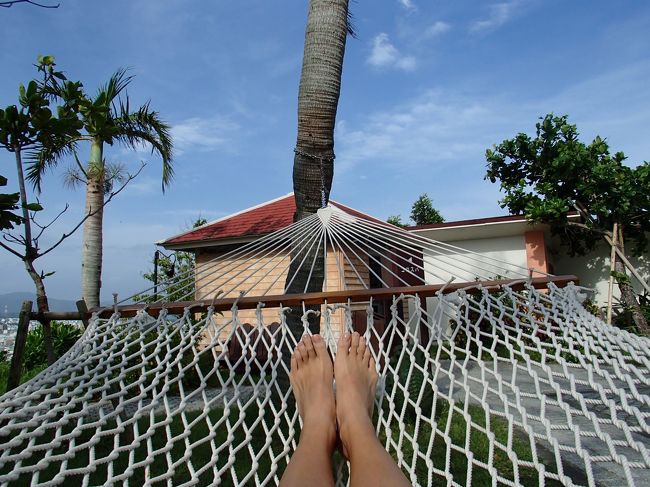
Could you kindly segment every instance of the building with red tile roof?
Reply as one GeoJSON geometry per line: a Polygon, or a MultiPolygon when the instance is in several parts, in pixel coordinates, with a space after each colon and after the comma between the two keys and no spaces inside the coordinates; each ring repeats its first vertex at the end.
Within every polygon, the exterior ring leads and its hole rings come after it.
{"type": "MultiPolygon", "coordinates": [[[[283,196],[232,214],[159,242],[157,244],[171,250],[185,250],[196,249],[200,247],[210,247],[243,243],[287,227],[293,222],[293,218],[296,207],[293,192],[283,196]]],[[[352,216],[385,224],[384,222],[364,213],[334,201],[329,201],[332,205],[352,216]]]]}
{"type": "MultiPolygon", "coordinates": [[[[551,235],[548,226],[540,224],[531,225],[522,215],[495,217],[447,222],[439,224],[406,227],[410,232],[458,247],[459,257],[467,252],[545,272],[577,275],[585,286],[597,289],[597,302],[601,305],[607,296],[608,276],[608,248],[602,244],[593,254],[580,257],[570,257],[557,239],[551,235]]],[[[165,249],[195,252],[197,269],[209,263],[212,258],[239,245],[287,227],[292,223],[295,210],[295,203],[293,192],[280,197],[227,216],[159,242],[165,249]]],[[[331,201],[332,205],[351,215],[387,225],[387,223],[337,202],[331,201]]],[[[646,261],[637,263],[643,274],[649,273],[646,261]]],[[[569,218],[578,219],[578,214],[572,214],[569,218]]]]}

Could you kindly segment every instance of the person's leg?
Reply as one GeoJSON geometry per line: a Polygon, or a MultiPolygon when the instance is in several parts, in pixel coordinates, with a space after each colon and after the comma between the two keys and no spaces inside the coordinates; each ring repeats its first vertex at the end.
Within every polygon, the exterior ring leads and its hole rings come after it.
{"type": "Polygon", "coordinates": [[[336,384],[336,413],[343,452],[350,462],[350,486],[385,486],[398,487],[411,485],[391,457],[378,440],[371,420],[376,386],[378,377],[374,360],[363,338],[356,332],[351,336],[345,333],[338,342],[338,349],[334,365],[334,372],[336,384]]]}
{"type": "Polygon", "coordinates": [[[300,416],[303,420],[303,426],[297,447],[280,481],[280,487],[305,486],[334,486],[333,478],[332,457],[336,441],[336,426],[335,403],[333,389],[333,366],[323,338],[319,335],[306,336],[299,343],[291,358],[290,380],[300,416]]]}

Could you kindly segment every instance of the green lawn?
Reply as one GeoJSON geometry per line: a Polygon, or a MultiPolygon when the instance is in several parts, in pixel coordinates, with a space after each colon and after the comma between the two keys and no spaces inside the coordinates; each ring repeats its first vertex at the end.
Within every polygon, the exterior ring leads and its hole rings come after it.
{"type": "MultiPolygon", "coordinates": [[[[168,419],[163,415],[142,419],[137,423],[136,434],[140,438],[137,448],[131,452],[113,452],[118,440],[122,446],[127,442],[127,433],[115,434],[115,422],[107,423],[100,434],[93,437],[94,431],[78,431],[75,438],[64,438],[58,442],[49,463],[40,473],[39,482],[53,479],[60,471],[66,471],[65,485],[81,484],[81,470],[89,464],[90,443],[94,444],[93,454],[96,466],[90,477],[90,485],[101,485],[107,481],[110,466],[113,476],[126,472],[129,464],[134,465],[128,484],[138,486],[148,479],[159,477],[158,485],[165,485],[166,473],[170,474],[173,486],[192,479],[189,461],[196,473],[210,463],[212,458],[216,458],[216,466],[208,468],[196,476],[199,485],[209,485],[214,482],[216,471],[233,464],[238,483],[246,478],[246,485],[254,484],[253,475],[263,480],[271,473],[272,463],[270,452],[277,458],[275,475],[279,478],[286,465],[286,457],[283,453],[284,443],[279,434],[268,435],[262,426],[263,422],[270,429],[274,424],[274,416],[269,406],[261,412],[257,407],[248,407],[244,412],[234,409],[229,412],[230,425],[241,422],[233,431],[230,437],[224,421],[217,426],[218,421],[224,419],[224,410],[218,409],[211,411],[207,417],[200,418],[198,411],[168,419]],[[65,466],[55,456],[81,446],[78,453],[65,466]],[[166,449],[148,460],[147,451],[166,449]],[[253,456],[262,451],[256,460],[257,468],[253,471],[253,456]],[[188,436],[182,437],[187,426],[188,436]]],[[[397,421],[391,421],[389,427],[381,426],[379,436],[394,458],[398,447],[402,451],[404,464],[413,466],[420,484],[429,485],[429,473],[425,458],[428,450],[433,467],[443,471],[449,449],[450,469],[455,481],[462,485],[466,483],[468,460],[466,453],[454,449],[452,445],[465,446],[468,423],[458,411],[451,413],[447,403],[438,402],[433,413],[435,428],[423,421],[418,424],[418,436],[413,438],[416,424],[406,414],[401,443],[397,421]],[[449,430],[450,443],[445,443],[442,433],[447,428],[448,414],[452,414],[449,430]]],[[[471,450],[475,460],[488,462],[489,442],[486,434],[472,426],[469,434],[471,450]]],[[[504,450],[495,448],[493,464],[501,477],[514,480],[514,465],[504,450]]],[[[507,442],[507,423],[503,420],[490,416],[490,430],[501,444],[507,442]]],[[[492,479],[490,473],[474,464],[472,468],[472,485],[491,485],[492,479]]],[[[531,450],[526,442],[515,435],[513,450],[520,460],[531,460],[531,450]]],[[[533,468],[519,470],[520,481],[525,485],[536,486],[540,485],[537,473],[533,468]]],[[[485,428],[485,413],[477,407],[469,406],[468,410],[473,422],[485,428]]],[[[221,486],[237,485],[228,467],[221,475],[221,486]]],[[[53,434],[43,434],[36,442],[36,448],[49,445],[53,440],[53,434]]],[[[35,453],[23,466],[45,463],[43,453],[35,453]]],[[[30,485],[31,475],[24,476],[12,485],[30,485]]],[[[28,446],[26,441],[12,450],[12,454],[23,450],[28,446]]],[[[289,426],[285,423],[279,425],[286,436],[289,426]]],[[[438,474],[433,473],[434,484],[442,481],[438,474]]],[[[561,485],[547,480],[545,485],[561,485]]],[[[73,429],[69,427],[63,433],[69,433],[73,429]]],[[[271,475],[270,485],[276,484],[271,475]]],[[[8,472],[5,466],[0,473],[8,472]]]]}

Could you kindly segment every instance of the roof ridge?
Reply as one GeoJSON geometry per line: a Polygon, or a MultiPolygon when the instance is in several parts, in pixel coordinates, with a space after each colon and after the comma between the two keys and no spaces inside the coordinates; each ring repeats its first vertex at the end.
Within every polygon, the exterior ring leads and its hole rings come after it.
{"type": "Polygon", "coordinates": [[[381,223],[387,223],[369,214],[351,207],[338,202],[334,200],[330,200],[330,203],[334,204],[341,210],[349,214],[350,214],[348,210],[358,213],[366,217],[370,220],[381,223]]]}
{"type": "Polygon", "coordinates": [[[198,227],[194,228],[188,230],[156,242],[156,245],[161,245],[171,240],[178,238],[195,231],[227,220],[257,209],[277,202],[290,196],[294,196],[294,192],[289,192],[289,193],[279,197],[267,201],[250,207],[225,216],[204,224],[198,227]]]}

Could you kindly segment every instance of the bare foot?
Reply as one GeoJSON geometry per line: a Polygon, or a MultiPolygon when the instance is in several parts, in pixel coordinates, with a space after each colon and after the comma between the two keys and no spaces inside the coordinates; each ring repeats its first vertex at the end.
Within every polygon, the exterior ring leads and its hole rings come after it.
{"type": "Polygon", "coordinates": [[[334,367],[334,374],[336,382],[336,415],[339,428],[339,433],[344,455],[349,458],[348,453],[351,449],[350,442],[361,432],[371,432],[374,436],[374,429],[371,421],[378,375],[375,366],[375,362],[363,337],[356,332],[350,335],[346,333],[340,337],[334,367]]]}
{"type": "Polygon", "coordinates": [[[319,335],[305,335],[298,344],[291,358],[291,370],[289,376],[295,397],[299,413],[303,421],[301,439],[306,435],[315,435],[333,451],[336,440],[336,414],[333,387],[333,366],[323,338],[319,335]]]}

